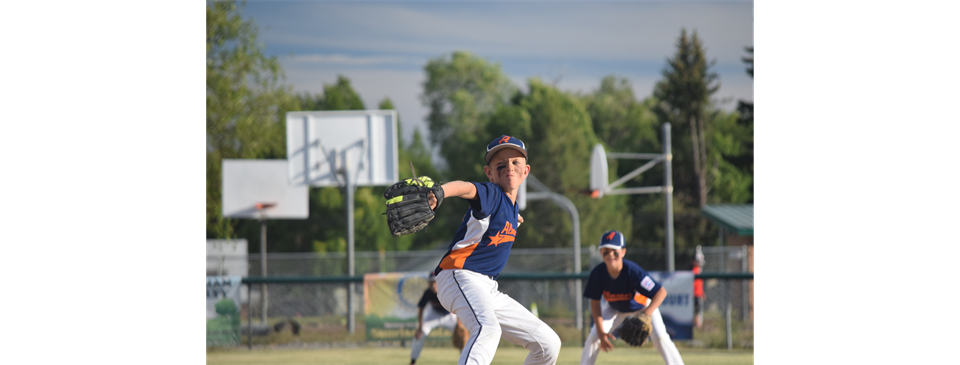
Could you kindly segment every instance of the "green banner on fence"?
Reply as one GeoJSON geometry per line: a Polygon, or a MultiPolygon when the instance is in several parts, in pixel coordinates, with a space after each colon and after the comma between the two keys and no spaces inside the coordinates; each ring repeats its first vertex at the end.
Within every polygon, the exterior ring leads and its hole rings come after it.
{"type": "Polygon", "coordinates": [[[224,277],[218,276],[207,276],[206,322],[207,336],[207,346],[227,346],[240,344],[240,329],[241,277],[237,276],[224,277]]]}

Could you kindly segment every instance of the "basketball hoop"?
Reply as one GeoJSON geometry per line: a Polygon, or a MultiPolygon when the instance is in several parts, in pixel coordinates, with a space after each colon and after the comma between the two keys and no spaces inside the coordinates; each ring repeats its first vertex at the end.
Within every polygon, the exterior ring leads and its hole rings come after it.
{"type": "Polygon", "coordinates": [[[267,208],[271,208],[277,205],[275,202],[256,202],[255,206],[259,214],[259,220],[262,222],[266,220],[266,210],[267,208]]]}

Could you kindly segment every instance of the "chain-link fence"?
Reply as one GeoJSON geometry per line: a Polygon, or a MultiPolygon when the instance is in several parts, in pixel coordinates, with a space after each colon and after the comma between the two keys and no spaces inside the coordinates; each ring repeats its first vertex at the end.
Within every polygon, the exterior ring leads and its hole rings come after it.
{"type": "MultiPolygon", "coordinates": [[[[242,292],[242,315],[246,323],[247,313],[252,313],[253,323],[272,324],[288,318],[307,317],[320,318],[315,325],[345,328],[348,311],[348,284],[344,282],[328,283],[286,283],[257,284],[242,292]],[[266,323],[261,323],[263,287],[267,289],[266,323]]],[[[265,276],[262,269],[260,255],[208,256],[208,274],[223,272],[223,267],[240,267],[248,269],[244,277],[282,277],[286,278],[347,276],[347,255],[343,253],[272,253],[267,255],[265,276]]],[[[583,300],[574,280],[502,280],[498,281],[501,290],[528,308],[536,302],[540,317],[552,325],[563,324],[576,328],[576,300],[583,300]]],[[[727,312],[732,320],[752,323],[752,280],[705,279],[705,313],[726,321],[727,312]]],[[[446,250],[399,252],[355,252],[355,271],[357,275],[380,272],[426,272],[434,270],[446,250]]],[[[514,248],[506,266],[501,274],[545,274],[574,272],[573,248],[537,249],[514,248]]],[[[706,259],[703,273],[733,273],[748,272],[746,246],[727,247],[703,247],[706,259]]],[[[648,271],[661,271],[666,268],[664,251],[652,249],[628,249],[625,258],[635,262],[648,271]]],[[[588,272],[602,261],[596,248],[581,248],[581,272],[588,272]]],[[[675,262],[677,270],[690,270],[694,250],[676,252],[675,262]]],[[[363,314],[363,285],[354,284],[353,305],[358,316],[363,314]]],[[[589,312],[583,316],[589,329],[589,312]]],[[[581,308],[588,312],[590,307],[588,302],[581,308]]]]}

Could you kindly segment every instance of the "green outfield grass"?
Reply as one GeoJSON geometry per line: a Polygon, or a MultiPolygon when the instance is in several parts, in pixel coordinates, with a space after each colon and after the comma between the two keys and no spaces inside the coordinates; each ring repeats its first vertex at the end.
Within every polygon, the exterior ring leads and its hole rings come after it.
{"type": "MultiPolygon", "coordinates": [[[[292,334],[288,326],[280,332],[271,331],[269,335],[253,337],[252,346],[280,347],[287,346],[296,346],[300,344],[347,343],[362,344],[367,341],[365,334],[365,320],[358,316],[356,323],[356,330],[354,334],[348,333],[346,318],[329,316],[327,317],[304,317],[295,319],[303,326],[298,336],[292,334]]],[[[694,329],[692,341],[674,341],[679,348],[716,349],[726,349],[727,344],[724,315],[717,311],[709,311],[705,313],[702,329],[694,329]]],[[[564,346],[578,347],[582,345],[584,334],[573,326],[572,315],[567,313],[567,317],[543,319],[559,336],[564,346]]],[[[753,323],[741,321],[734,317],[732,328],[732,337],[731,344],[734,349],[751,349],[753,345],[753,323]]],[[[287,318],[270,318],[267,323],[272,325],[287,320],[287,318]]],[[[245,346],[249,339],[244,334],[240,339],[241,344],[245,346]]],[[[501,346],[513,346],[505,341],[501,341],[501,346]]],[[[247,320],[243,319],[241,326],[247,326],[247,320]]],[[[435,345],[430,340],[428,346],[435,345]]],[[[438,341],[441,345],[447,341],[438,341]]],[[[589,330],[588,324],[585,330],[589,330]]]]}
{"type": "MultiPolygon", "coordinates": [[[[284,349],[256,348],[252,350],[241,348],[209,350],[206,355],[207,365],[295,365],[319,364],[342,365],[409,365],[409,347],[396,348],[358,347],[354,348],[320,349],[284,349]]],[[[682,349],[680,351],[686,365],[704,365],[711,364],[734,365],[752,365],[754,361],[753,350],[682,349]]],[[[612,352],[600,354],[596,364],[662,364],[663,360],[654,348],[648,345],[641,349],[619,346],[612,352]]],[[[423,349],[417,365],[446,365],[455,364],[459,356],[459,351],[452,348],[428,347],[423,349]]],[[[528,353],[525,349],[517,347],[498,348],[493,364],[522,364],[528,353]]],[[[579,364],[582,347],[563,347],[557,365],[572,365],[579,364]]]]}

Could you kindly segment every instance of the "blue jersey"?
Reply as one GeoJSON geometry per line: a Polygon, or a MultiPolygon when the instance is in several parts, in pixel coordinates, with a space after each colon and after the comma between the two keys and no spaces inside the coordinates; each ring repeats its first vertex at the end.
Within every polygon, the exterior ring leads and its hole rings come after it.
{"type": "Polygon", "coordinates": [[[601,263],[591,271],[583,296],[595,300],[605,299],[613,308],[621,312],[633,312],[643,309],[646,305],[647,298],[651,298],[661,289],[661,284],[653,280],[638,264],[623,258],[623,266],[620,273],[616,279],[611,278],[605,263],[601,263]]]}
{"type": "Polygon", "coordinates": [[[473,182],[477,190],[477,200],[468,200],[469,207],[456,234],[448,250],[435,270],[435,274],[445,269],[466,269],[496,278],[505,266],[515,239],[519,213],[518,208],[498,185],[489,182],[481,183],[473,182]]]}

